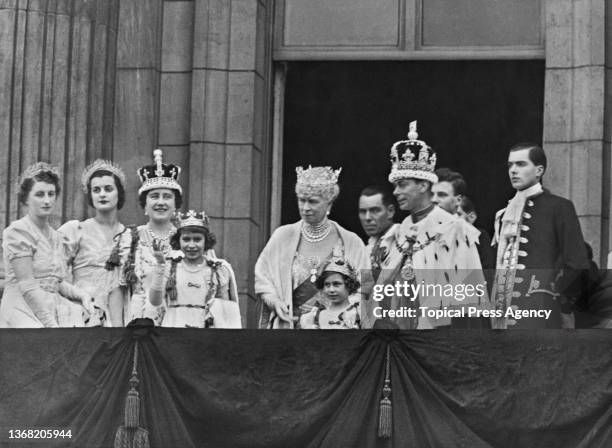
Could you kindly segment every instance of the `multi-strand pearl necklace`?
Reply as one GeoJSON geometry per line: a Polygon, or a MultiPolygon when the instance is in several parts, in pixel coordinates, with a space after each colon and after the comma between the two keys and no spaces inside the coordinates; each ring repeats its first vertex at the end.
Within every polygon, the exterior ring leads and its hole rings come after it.
{"type": "Polygon", "coordinates": [[[317,243],[324,240],[330,233],[332,229],[332,224],[326,219],[318,225],[313,225],[303,222],[301,230],[301,234],[307,242],[313,243],[317,243]]]}

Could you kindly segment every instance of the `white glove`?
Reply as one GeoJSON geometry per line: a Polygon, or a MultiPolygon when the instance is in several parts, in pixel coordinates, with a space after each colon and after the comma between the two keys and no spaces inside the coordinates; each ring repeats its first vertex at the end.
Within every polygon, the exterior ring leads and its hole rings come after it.
{"type": "Polygon", "coordinates": [[[42,289],[35,279],[19,281],[18,285],[25,301],[32,310],[39,321],[46,327],[59,327],[55,310],[55,299],[54,295],[42,289]]]}
{"type": "Polygon", "coordinates": [[[73,301],[80,302],[84,309],[83,316],[83,320],[85,324],[88,324],[93,316],[99,316],[102,320],[103,311],[96,306],[94,298],[89,294],[81,289],[64,281],[59,284],[58,291],[61,295],[73,301]]]}

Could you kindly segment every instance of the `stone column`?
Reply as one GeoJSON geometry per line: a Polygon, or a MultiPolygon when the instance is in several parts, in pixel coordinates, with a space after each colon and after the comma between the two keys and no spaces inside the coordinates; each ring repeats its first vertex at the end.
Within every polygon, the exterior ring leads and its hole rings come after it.
{"type": "Polygon", "coordinates": [[[120,0],[120,11],[118,27],[116,73],[116,90],[114,114],[113,157],[125,170],[128,182],[125,205],[119,217],[125,224],[135,224],[144,222],[144,215],[138,203],[137,192],[140,183],[136,173],[139,167],[152,163],[153,159],[152,153],[158,144],[159,93],[163,3],[163,0],[120,0]]]}
{"type": "Polygon", "coordinates": [[[195,0],[169,1],[165,0],[163,6],[163,22],[161,58],[159,113],[159,145],[164,151],[165,157],[183,167],[180,181],[185,190],[184,207],[197,208],[202,206],[198,203],[191,201],[190,182],[190,176],[200,177],[199,168],[192,167],[189,159],[192,87],[192,62],[194,50],[194,15],[196,4],[195,0]]]}
{"type": "Polygon", "coordinates": [[[602,229],[602,250],[601,248],[602,267],[606,267],[607,263],[607,255],[612,249],[612,245],[610,241],[610,235],[612,235],[612,221],[609,214],[612,210],[612,130],[612,2],[606,0],[604,17],[605,19],[605,28],[604,41],[601,45],[605,45],[605,69],[604,73],[605,79],[604,114],[604,139],[602,164],[603,170],[603,197],[602,214],[603,218],[602,229]]]}
{"type": "Polygon", "coordinates": [[[271,145],[270,139],[272,2],[253,0],[196,0],[194,19],[190,136],[189,147],[189,186],[191,207],[203,206],[212,219],[212,227],[218,238],[218,252],[231,263],[236,271],[244,323],[254,324],[255,306],[253,291],[253,266],[268,234],[271,145]]]}
{"type": "Polygon", "coordinates": [[[84,217],[87,208],[80,186],[80,177],[83,167],[94,158],[107,155],[112,139],[112,109],[114,98],[114,69],[118,5],[117,0],[102,1],[86,0],[0,0],[0,113],[0,225],[5,226],[18,217],[21,211],[16,199],[16,183],[20,172],[28,165],[39,160],[48,161],[59,166],[64,175],[63,191],[60,197],[56,221],[84,217]]]}
{"type": "Polygon", "coordinates": [[[605,55],[606,0],[547,0],[546,5],[546,61],[544,131],[543,143],[550,162],[543,182],[552,192],[571,199],[575,205],[586,241],[592,243],[595,261],[603,261],[608,250],[610,188],[609,135],[604,139],[605,88],[606,82],[605,55]]]}

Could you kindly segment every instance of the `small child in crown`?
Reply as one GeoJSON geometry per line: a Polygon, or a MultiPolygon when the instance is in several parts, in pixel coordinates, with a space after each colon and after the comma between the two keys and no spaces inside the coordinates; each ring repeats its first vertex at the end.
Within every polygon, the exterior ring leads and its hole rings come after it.
{"type": "Polygon", "coordinates": [[[235,278],[231,265],[226,261],[216,257],[213,250],[216,240],[214,234],[209,230],[208,219],[204,212],[198,213],[191,210],[186,214],[178,214],[177,225],[178,229],[170,242],[177,255],[171,260],[170,275],[164,287],[163,282],[163,269],[167,261],[161,251],[155,252],[160,272],[159,281],[155,282],[150,291],[149,298],[152,305],[158,306],[165,300],[168,308],[160,326],[169,327],[213,328],[241,328],[241,322],[235,278]]]}
{"type": "Polygon", "coordinates": [[[300,328],[305,329],[361,329],[359,309],[359,302],[350,303],[349,296],[357,292],[360,286],[356,272],[349,263],[340,258],[334,258],[323,269],[321,276],[316,280],[316,286],[323,294],[325,300],[317,302],[310,312],[303,314],[300,319],[300,328]]]}

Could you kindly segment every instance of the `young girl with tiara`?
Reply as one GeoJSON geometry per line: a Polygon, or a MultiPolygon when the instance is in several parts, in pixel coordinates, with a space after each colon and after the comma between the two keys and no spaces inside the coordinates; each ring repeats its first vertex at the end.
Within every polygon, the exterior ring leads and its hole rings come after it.
{"type": "Polygon", "coordinates": [[[161,325],[165,327],[218,328],[241,328],[241,323],[235,279],[231,265],[224,260],[216,258],[212,249],[216,241],[209,227],[208,217],[203,213],[191,210],[184,214],[177,213],[177,232],[171,239],[172,248],[181,251],[181,257],[170,260],[170,272],[167,282],[163,274],[167,261],[160,252],[156,252],[159,273],[155,276],[149,295],[152,306],[158,306],[164,302],[167,310],[161,325]]]}
{"type": "Polygon", "coordinates": [[[358,301],[353,303],[349,302],[349,296],[356,293],[360,286],[355,269],[346,261],[342,258],[333,258],[323,269],[322,273],[315,283],[318,289],[323,292],[323,299],[317,301],[311,311],[301,316],[300,323],[300,328],[305,329],[361,329],[361,322],[358,301]]]}

